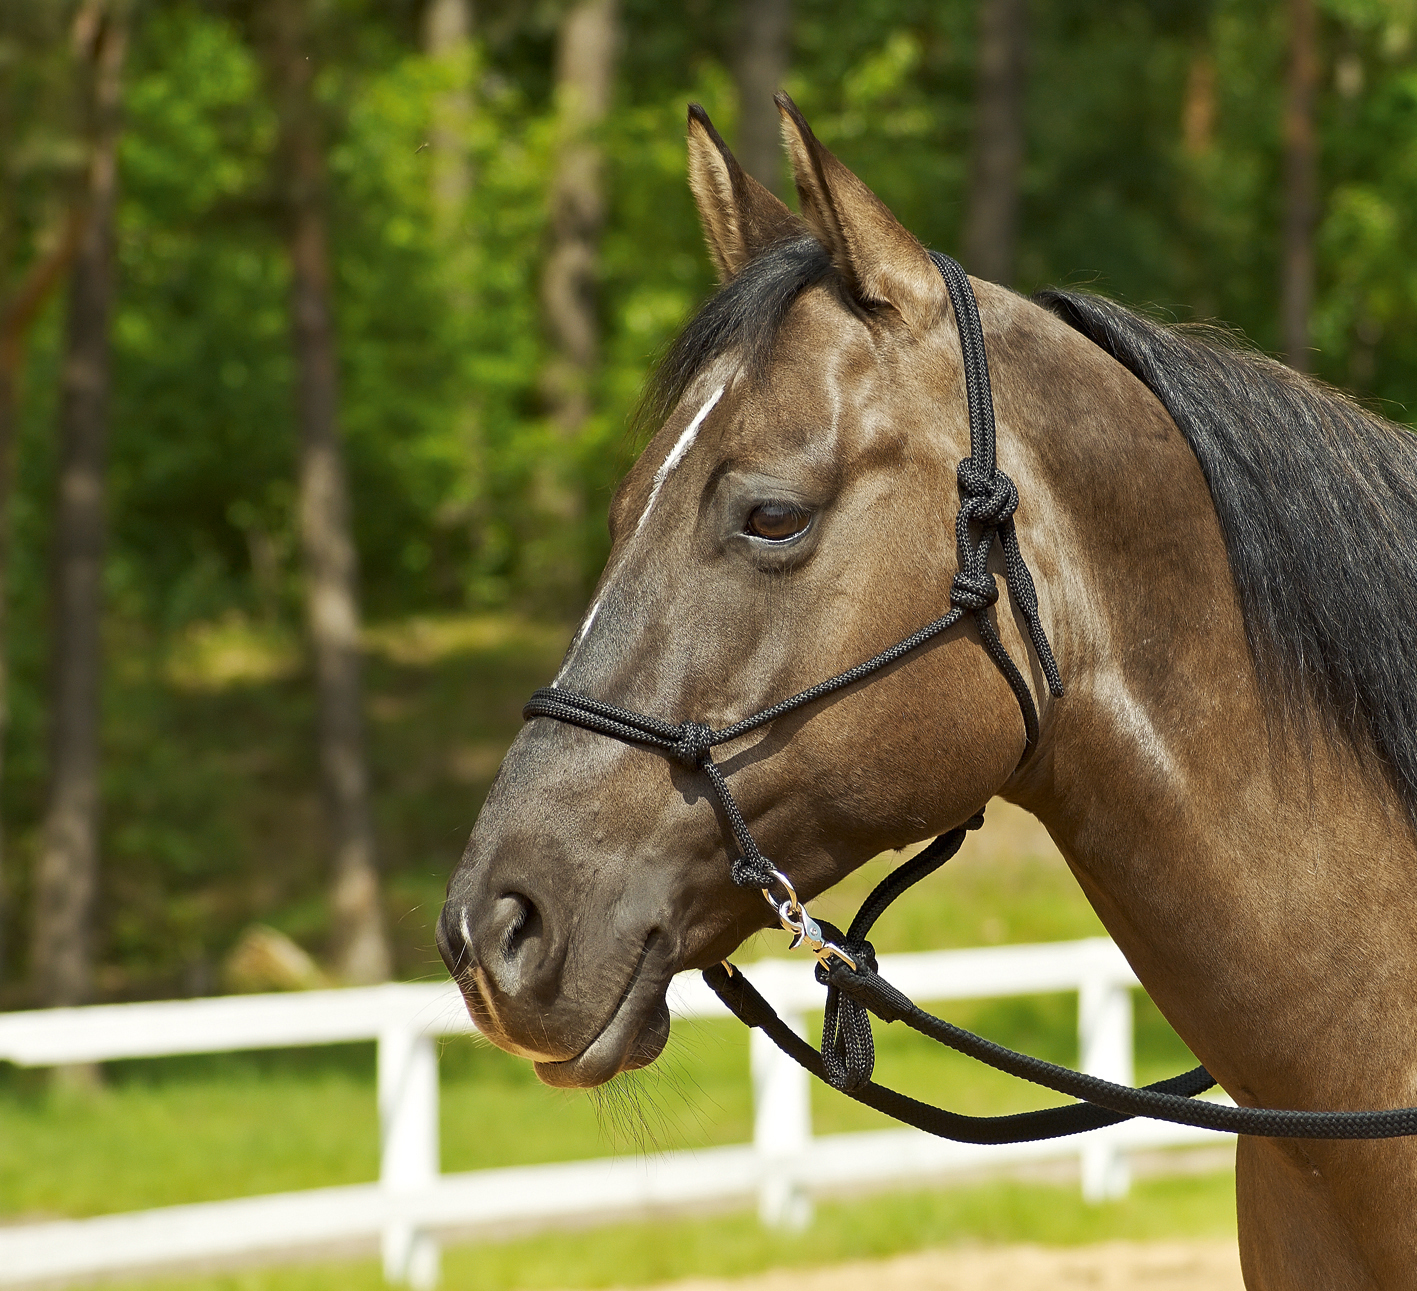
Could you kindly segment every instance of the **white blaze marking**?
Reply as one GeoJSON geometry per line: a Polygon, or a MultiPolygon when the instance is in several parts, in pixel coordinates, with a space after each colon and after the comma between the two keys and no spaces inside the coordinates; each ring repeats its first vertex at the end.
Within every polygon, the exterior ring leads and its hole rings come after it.
{"type": "Polygon", "coordinates": [[[671,473],[681,462],[691,447],[706,417],[716,405],[726,388],[721,384],[699,411],[679,438],[655,475],[651,493],[636,527],[636,535],[643,529],[663,485],[671,473]]]}
{"type": "MultiPolygon", "coordinates": [[[[721,384],[709,398],[680,436],[654,476],[651,493],[636,527],[635,535],[641,531],[667,478],[686,456],[707,416],[717,404],[727,386],[721,384]]],[[[587,639],[603,601],[603,597],[594,603],[584,619],[561,668],[551,686],[555,689],[587,639]]]]}
{"type": "Polygon", "coordinates": [[[586,638],[593,624],[603,601],[597,600],[587,614],[575,637],[571,648],[561,669],[551,684],[551,688],[557,688],[561,677],[573,659],[586,638]]]}

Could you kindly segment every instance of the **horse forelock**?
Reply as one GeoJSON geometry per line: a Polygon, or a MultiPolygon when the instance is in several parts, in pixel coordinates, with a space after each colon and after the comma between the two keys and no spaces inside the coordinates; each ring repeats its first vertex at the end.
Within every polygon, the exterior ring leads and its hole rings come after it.
{"type": "Polygon", "coordinates": [[[1238,347],[1222,333],[1162,325],[1097,296],[1049,289],[1036,299],[1119,361],[1156,394],[1197,457],[1216,508],[1261,690],[1273,721],[1302,731],[1313,720],[1368,759],[1376,758],[1417,822],[1417,605],[1410,592],[1417,584],[1417,435],[1370,412],[1344,395],[1261,355],[1238,347]]]}
{"type": "Polygon", "coordinates": [[[726,354],[736,351],[744,374],[753,379],[765,371],[775,339],[790,308],[804,290],[834,273],[826,250],[814,237],[798,237],[778,243],[761,253],[699,308],[670,346],[651,377],[636,422],[641,429],[657,430],[700,374],[726,354]]]}

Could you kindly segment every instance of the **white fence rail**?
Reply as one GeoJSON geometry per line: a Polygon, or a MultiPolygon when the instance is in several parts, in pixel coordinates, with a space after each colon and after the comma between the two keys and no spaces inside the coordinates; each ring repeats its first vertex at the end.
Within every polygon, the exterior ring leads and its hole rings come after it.
{"type": "MultiPolygon", "coordinates": [[[[33,1066],[376,1039],[381,1155],[379,1182],[72,1220],[0,1227],[0,1286],[61,1283],[183,1264],[269,1257],[306,1248],[381,1240],[387,1280],[427,1289],[438,1282],[439,1231],[500,1235],[560,1222],[622,1218],[668,1208],[756,1199],[764,1222],[794,1228],[809,1219],[812,1192],[830,1190],[833,1180],[883,1184],[936,1177],[963,1169],[1080,1156],[1083,1193],[1093,1201],[1125,1194],[1129,1151],[1225,1139],[1210,1132],[1150,1121],[1131,1121],[1068,1139],[993,1148],[951,1143],[909,1129],[813,1137],[808,1077],[756,1030],[750,1039],[755,1134],[751,1145],[443,1175],[439,1173],[437,1036],[473,1030],[454,985],[445,983],[48,1010],[0,1015],[0,1060],[33,1066]]],[[[1079,1064],[1084,1071],[1124,1083],[1133,1081],[1132,972],[1113,942],[1100,938],[1076,942],[883,956],[881,973],[913,998],[930,1001],[1072,991],[1079,993],[1079,1064]]],[[[755,985],[799,1031],[805,1014],[821,1009],[822,994],[805,959],[763,961],[746,967],[755,985]]],[[[669,997],[676,1018],[722,1017],[727,1011],[695,973],[676,980],[669,997]]]]}

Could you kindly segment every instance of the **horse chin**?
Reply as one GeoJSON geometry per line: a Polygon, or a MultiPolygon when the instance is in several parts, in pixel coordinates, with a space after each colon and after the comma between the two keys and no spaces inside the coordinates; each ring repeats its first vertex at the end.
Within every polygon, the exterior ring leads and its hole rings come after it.
{"type": "Polygon", "coordinates": [[[670,1034],[670,1014],[662,986],[657,995],[632,989],[605,1027],[580,1054],[562,1061],[539,1061],[535,1063],[536,1076],[545,1084],[552,1087],[587,1089],[604,1084],[622,1072],[647,1066],[657,1058],[664,1048],[670,1034]]]}

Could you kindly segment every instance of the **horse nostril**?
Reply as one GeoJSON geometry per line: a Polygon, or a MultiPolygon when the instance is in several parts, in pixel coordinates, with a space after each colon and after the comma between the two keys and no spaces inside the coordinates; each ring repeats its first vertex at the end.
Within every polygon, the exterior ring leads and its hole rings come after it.
{"type": "Polygon", "coordinates": [[[494,906],[493,926],[497,933],[500,957],[510,965],[524,957],[540,939],[543,927],[542,915],[535,903],[522,893],[508,892],[499,897],[494,906]]]}

